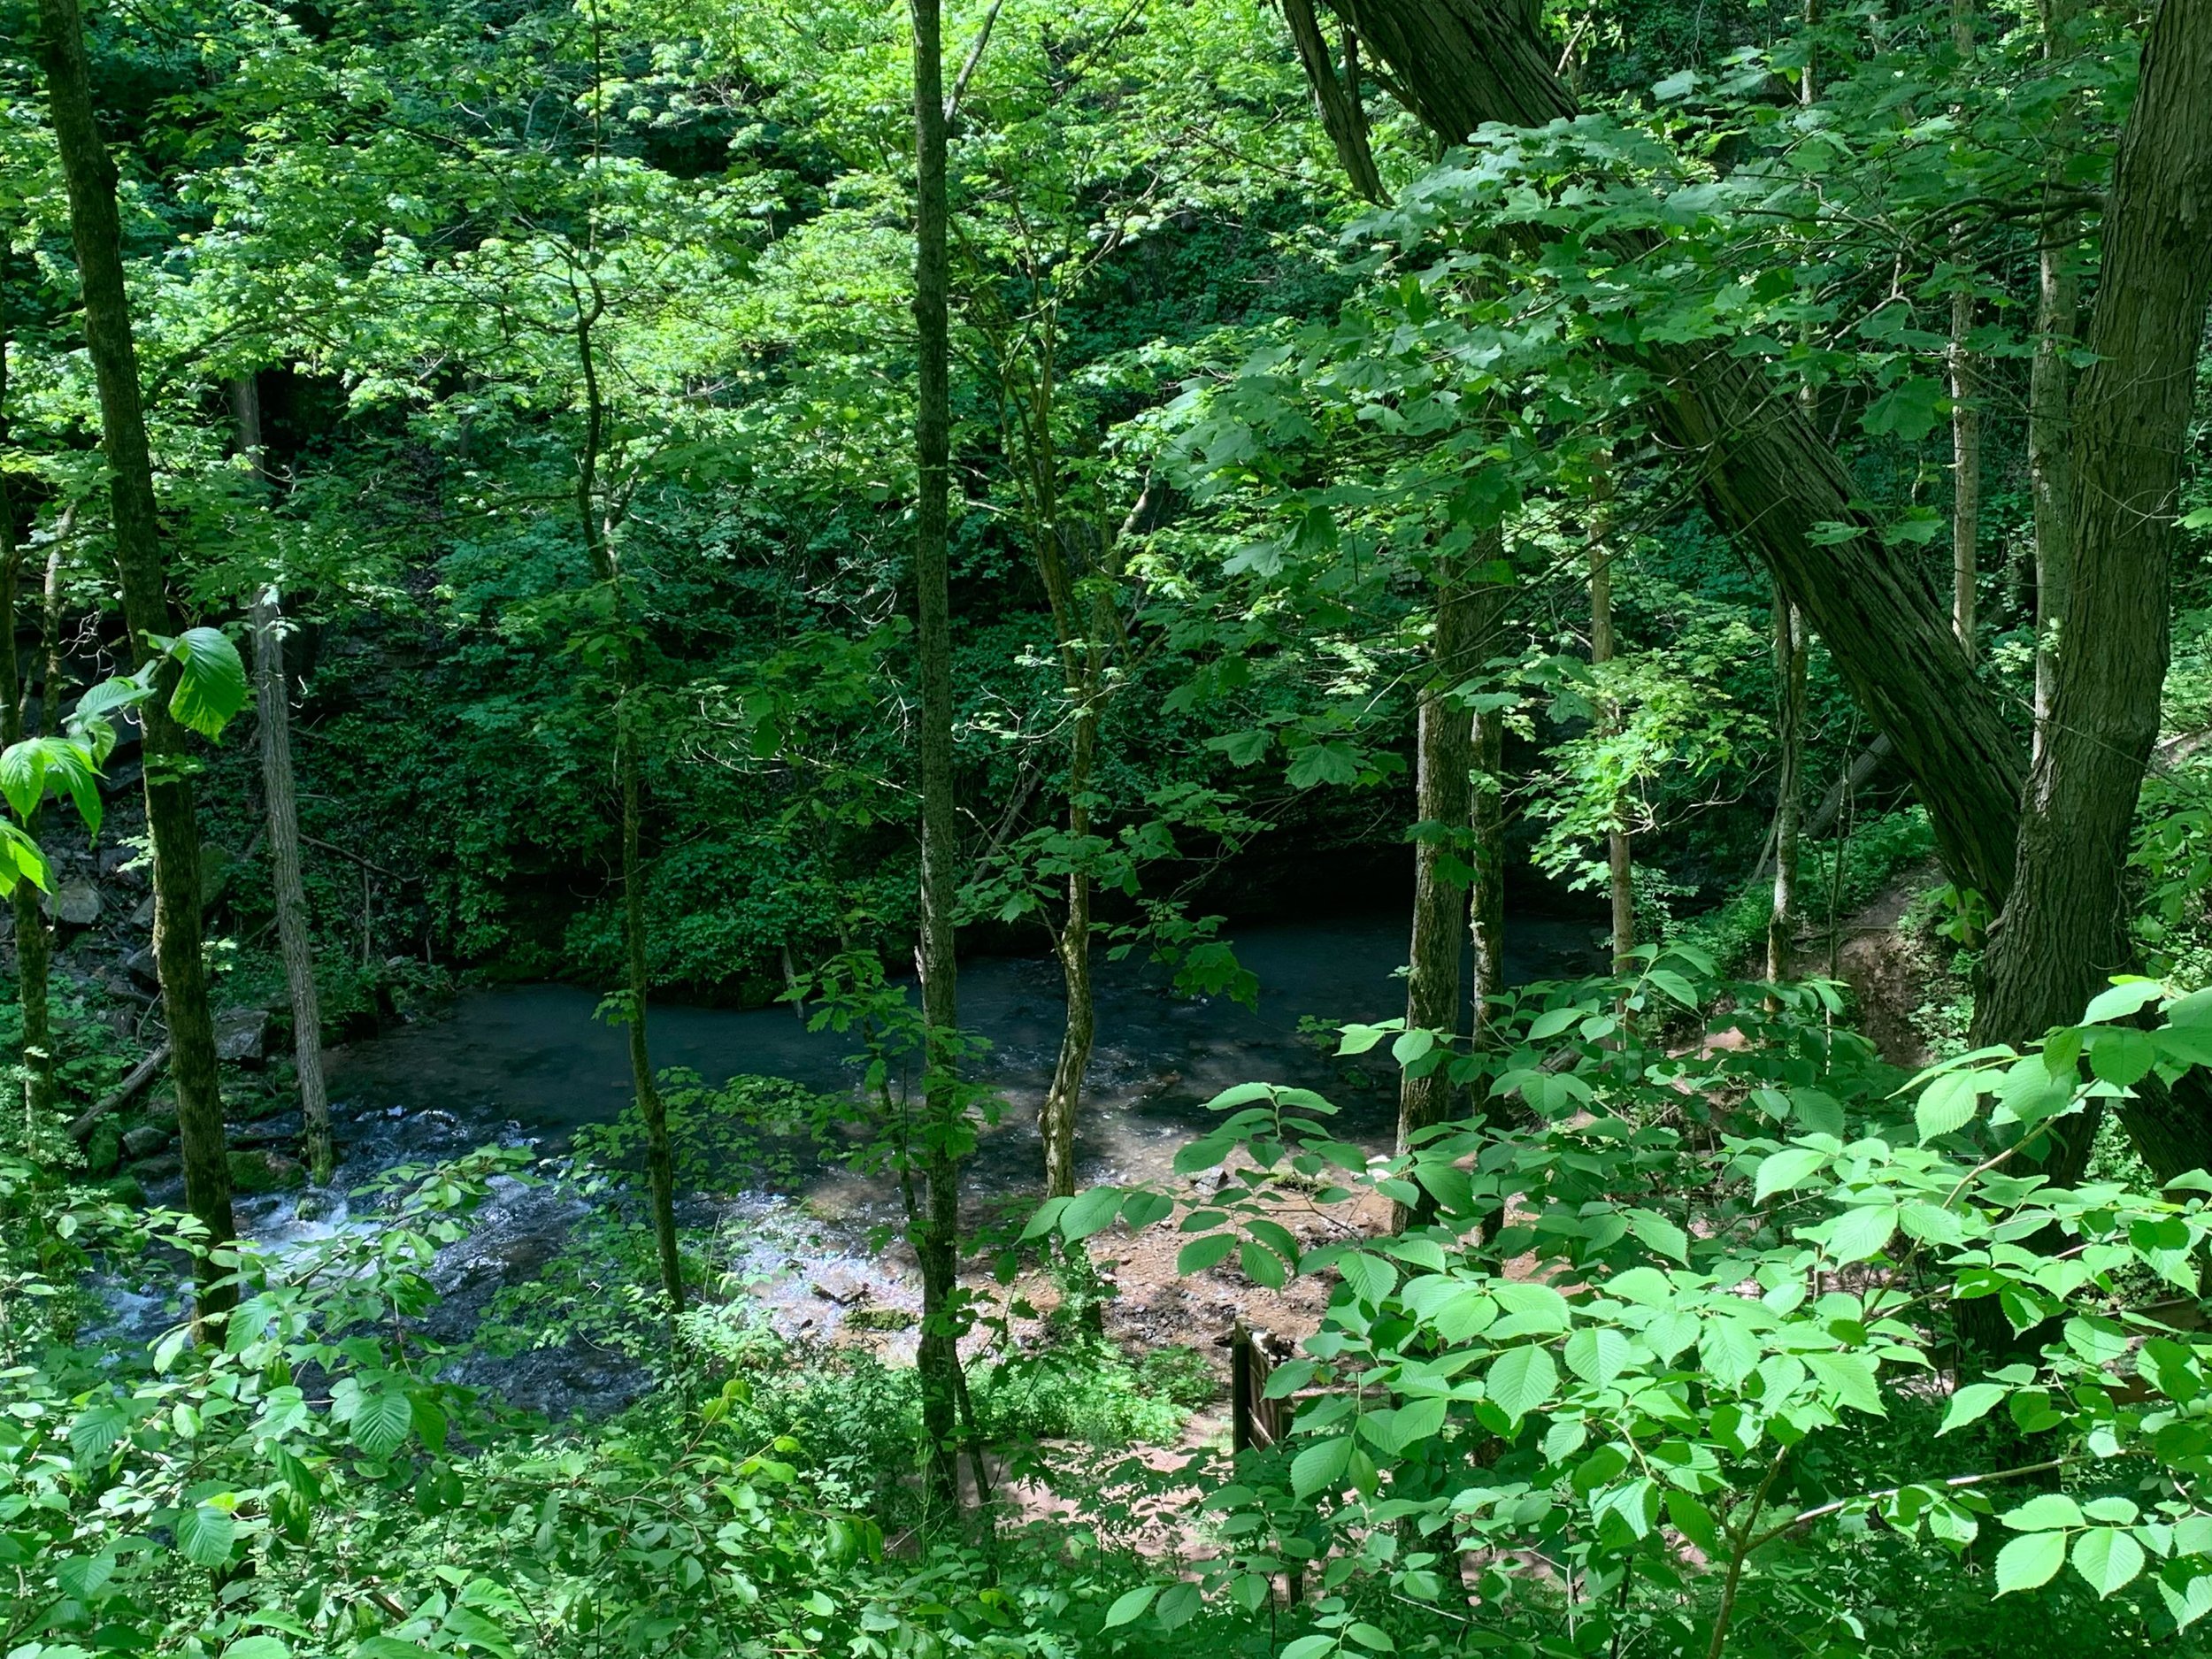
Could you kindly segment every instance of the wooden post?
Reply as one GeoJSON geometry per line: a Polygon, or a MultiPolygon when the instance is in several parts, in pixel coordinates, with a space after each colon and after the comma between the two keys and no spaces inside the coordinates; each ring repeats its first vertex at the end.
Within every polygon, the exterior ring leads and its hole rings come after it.
{"type": "Polygon", "coordinates": [[[1253,1446],[1252,1421],[1255,1393],[1252,1384],[1253,1345],[1248,1329],[1240,1317],[1233,1325],[1231,1338],[1232,1370],[1232,1453],[1242,1453],[1253,1446]]]}

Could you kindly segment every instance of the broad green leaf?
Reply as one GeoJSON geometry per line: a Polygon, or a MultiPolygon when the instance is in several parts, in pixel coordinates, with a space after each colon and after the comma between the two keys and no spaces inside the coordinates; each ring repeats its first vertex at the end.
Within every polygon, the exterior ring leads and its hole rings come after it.
{"type": "Polygon", "coordinates": [[[1640,1209],[1628,1211],[1626,1218],[1631,1233],[1651,1248],[1684,1265],[1688,1263],[1688,1236],[1684,1229],[1665,1217],[1653,1210],[1640,1209]]]}
{"type": "Polygon", "coordinates": [[[1631,1355],[1631,1342],[1622,1332],[1609,1327],[1586,1326],[1570,1336],[1562,1351],[1568,1368],[1584,1380],[1600,1387],[1608,1385],[1625,1368],[1631,1355]]]}
{"type": "Polygon", "coordinates": [[[2004,1525],[2016,1531],[2038,1532],[2078,1526],[2083,1524],[2083,1516],[2076,1502],[2063,1494],[2050,1493],[2039,1494],[1999,1517],[2004,1525]]]}
{"type": "Polygon", "coordinates": [[[223,1659],[290,1659],[290,1648],[280,1639],[263,1633],[242,1638],[223,1648],[223,1659]]]}
{"type": "Polygon", "coordinates": [[[1112,1224],[1120,1210],[1124,1195],[1120,1188],[1098,1187],[1076,1194],[1061,1213],[1058,1224],[1062,1235],[1072,1242],[1093,1236],[1112,1224]]]}
{"type": "Polygon", "coordinates": [[[2143,1549],[2127,1532],[2111,1528],[2096,1528],[2076,1536],[2070,1558],[2078,1574],[2101,1597],[2107,1597],[2132,1581],[2141,1573],[2146,1559],[2143,1549]]]}
{"type": "Polygon", "coordinates": [[[128,1416],[119,1405],[111,1402],[88,1406],[73,1419],[67,1433],[72,1453],[81,1464],[100,1459],[123,1435],[128,1427],[128,1416]]]}
{"type": "Polygon", "coordinates": [[[235,1538],[235,1523],[232,1514],[203,1502],[180,1513],[174,1529],[176,1546],[180,1554],[196,1566],[211,1569],[228,1563],[235,1538]]]}
{"type": "Polygon", "coordinates": [[[1294,1494],[1302,1500],[1323,1490],[1337,1490],[1344,1482],[1354,1446],[1349,1436],[1339,1435],[1317,1442],[1299,1452],[1292,1461],[1291,1474],[1294,1494]]]}
{"type": "Polygon", "coordinates": [[[210,739],[217,737],[246,703],[249,682],[237,649],[219,629],[197,626],[188,630],[169,645],[169,652],[180,664],[179,680],[170,703],[171,714],[189,729],[210,739]]]}
{"type": "Polygon", "coordinates": [[[1999,1594],[2037,1587],[2049,1581],[2063,1563],[2066,1554],[2066,1540],[2063,1532],[2026,1532],[2008,1541],[2000,1552],[1995,1565],[1999,1594]]]}
{"type": "Polygon", "coordinates": [[[1540,1346],[1526,1345],[1509,1349],[1492,1363],[1484,1379],[1487,1397],[1516,1421],[1548,1402],[1556,1393],[1558,1379],[1557,1368],[1549,1352],[1540,1346]]]}
{"type": "Polygon", "coordinates": [[[1292,1642],[1283,1649],[1282,1659],[1323,1659],[1340,1651],[1339,1640],[1332,1634],[1316,1633],[1302,1637],[1292,1642]]]}
{"type": "Polygon", "coordinates": [[[1844,1211],[1825,1226],[1826,1249],[1831,1259],[1842,1264],[1869,1260],[1882,1251],[1896,1230],[1899,1213],[1893,1203],[1860,1204],[1844,1211]]]}
{"type": "Polygon", "coordinates": [[[1869,1355],[1855,1353],[1829,1353],[1811,1352],[1801,1356],[1809,1371],[1847,1407],[1872,1415],[1886,1414],[1877,1383],[1877,1362],[1869,1355]]]}
{"type": "Polygon", "coordinates": [[[2091,1002],[2083,1018],[2082,1024],[2092,1025],[2130,1018],[2162,995],[2165,987],[2158,980],[2127,977],[2116,979],[2110,987],[2098,994],[2091,1002]]]}
{"type": "Polygon", "coordinates": [[[1281,1257],[1263,1245],[1248,1240],[1239,1246],[1239,1263],[1245,1274],[1256,1283],[1271,1289],[1280,1289],[1286,1282],[1286,1272],[1281,1257]]]}
{"type": "Polygon", "coordinates": [[[1125,1592],[1114,1601],[1109,1609],[1103,1626],[1110,1629],[1133,1622],[1148,1609],[1158,1593],[1159,1586],[1148,1586],[1125,1592]]]}
{"type": "Polygon", "coordinates": [[[1217,1233],[1194,1239],[1182,1247],[1177,1256],[1177,1272],[1186,1274],[1198,1272],[1216,1265],[1227,1257],[1237,1247],[1238,1241],[1233,1234],[1217,1233]]]}
{"type": "Polygon", "coordinates": [[[2004,1397],[2007,1392],[2005,1386],[1991,1383],[1975,1383],[1960,1387],[1952,1396],[1938,1433],[1939,1437],[1975,1422],[1993,1409],[2004,1397]]]}
{"type": "Polygon", "coordinates": [[[372,1457],[382,1458],[398,1448],[407,1439],[413,1426],[413,1409],[405,1391],[395,1387],[365,1397],[357,1408],[349,1424],[355,1442],[372,1457]]]}
{"type": "Polygon", "coordinates": [[[1958,1131],[1974,1118],[1979,1095],[1985,1087],[1978,1071],[1962,1070],[1943,1073],[1928,1082],[1915,1107],[1916,1126],[1921,1142],[1958,1131]]]}
{"type": "Polygon", "coordinates": [[[1776,1192],[1786,1191],[1805,1184],[1826,1166],[1832,1155],[1812,1148],[1786,1147],[1769,1156],[1759,1164],[1755,1182],[1755,1202],[1763,1203],[1776,1192]]]}
{"type": "Polygon", "coordinates": [[[1356,1299],[1368,1304],[1379,1305],[1396,1286],[1396,1273],[1387,1262],[1376,1256],[1363,1252],[1353,1252],[1340,1258],[1337,1263],[1340,1274],[1356,1299]]]}

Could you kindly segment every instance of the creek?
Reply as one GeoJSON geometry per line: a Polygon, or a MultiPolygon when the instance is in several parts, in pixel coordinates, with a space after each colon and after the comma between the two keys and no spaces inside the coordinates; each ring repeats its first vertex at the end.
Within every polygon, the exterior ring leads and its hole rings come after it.
{"type": "MultiPolygon", "coordinates": [[[[595,1018],[596,994],[565,984],[528,984],[465,990],[446,1014],[329,1051],[328,1060],[341,1164],[328,1194],[271,1193],[238,1202],[241,1233],[273,1252],[377,1223],[375,1205],[346,1195],[400,1164],[429,1164],[491,1143],[529,1148],[546,1180],[497,1180],[468,1238],[440,1255],[438,1335],[465,1340],[501,1290],[542,1275],[592,1207],[560,1174],[568,1140],[580,1125],[614,1120],[631,1097],[625,1033],[595,1018]]],[[[1160,971],[1135,958],[1097,967],[1097,1039],[1080,1121],[1078,1168],[1086,1184],[1122,1183],[1167,1177],[1175,1150],[1210,1123],[1207,1102],[1233,1084],[1260,1079],[1314,1088],[1337,1103],[1346,1138],[1380,1148],[1394,1127],[1395,1087],[1386,1060],[1343,1061],[1300,1022],[1383,1018],[1402,1009],[1407,923],[1402,912],[1370,912],[1247,926],[1234,935],[1239,957],[1260,979],[1257,1006],[1171,995],[1160,971]]],[[[868,1230],[890,1217],[890,1190],[817,1157],[789,1191],[681,1195],[680,1220],[717,1227],[725,1280],[743,1286],[786,1336],[826,1336],[852,1306],[917,1306],[911,1276],[869,1243],[868,1230]]],[[[963,961],[959,987],[961,1023],[991,1043],[976,1073],[1006,1102],[964,1175],[971,1199],[1012,1201],[1036,1191],[1041,1177],[1034,1116],[1057,1058],[1064,1005],[1056,964],[1046,958],[990,956],[963,961]]],[[[742,1010],[655,1004],[649,1026],[656,1068],[689,1070],[711,1085],[738,1075],[776,1075],[827,1093],[855,1085],[854,1036],[812,1031],[790,1006],[742,1010]]],[[[465,1362],[458,1375],[556,1415],[622,1404],[641,1383],[631,1358],[572,1341],[554,1350],[465,1362]]],[[[1588,923],[1523,916],[1509,924],[1508,977],[1516,983],[1596,972],[1601,957],[1588,923]]],[[[174,1316],[180,1286],[165,1276],[108,1289],[122,1330],[151,1333],[174,1316]]],[[[180,1202],[180,1193],[155,1190],[156,1202],[180,1202]]]]}

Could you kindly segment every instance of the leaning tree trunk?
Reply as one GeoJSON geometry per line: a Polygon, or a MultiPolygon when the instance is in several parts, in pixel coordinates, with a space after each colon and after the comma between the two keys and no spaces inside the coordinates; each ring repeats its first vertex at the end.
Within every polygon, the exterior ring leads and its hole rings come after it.
{"type": "MultiPolygon", "coordinates": [[[[56,1057],[51,1028],[49,987],[51,943],[37,887],[19,879],[12,892],[22,1034],[20,1057],[25,1077],[25,1104],[29,1119],[42,1122],[54,1105],[56,1057]]],[[[0,745],[12,745],[25,737],[26,689],[18,656],[16,629],[23,550],[19,539],[7,472],[0,470],[0,745]]],[[[0,327],[0,440],[6,435],[7,357],[9,342],[4,327],[0,327]]],[[[25,833],[36,837],[36,803],[22,821],[25,833]]],[[[51,685],[47,689],[44,727],[54,730],[51,685]]]]}
{"type": "Polygon", "coordinates": [[[236,1302],[236,1288],[213,1255],[234,1238],[228,1163],[202,941],[199,840],[185,733],[167,710],[178,666],[150,641],[176,632],[166,594],[151,461],[141,403],[131,321],[126,296],[114,170],[97,129],[77,0],[40,0],[50,113],[60,155],[83,294],[84,333],[96,378],[111,485],[116,554],[125,614],[135,660],[156,668],[156,695],[142,704],[144,793],[152,849],[156,908],[154,949],[169,1033],[187,1206],[204,1231],[194,1324],[204,1338],[236,1302]]]}
{"type": "MultiPolygon", "coordinates": [[[[1657,387],[1650,414],[1664,438],[1701,457],[1701,477],[1716,518],[1757,553],[1820,634],[1855,695],[1894,746],[1929,811],[1947,864],[1959,881],[1998,903],[2010,888],[2024,758],[1993,695],[1977,682],[1950,630],[1950,617],[1909,549],[1888,547],[1832,449],[1758,368],[1707,343],[1643,346],[1632,354],[1657,387]],[[1832,542],[1837,524],[1860,534],[1832,542]]],[[[1389,84],[1446,142],[1458,142],[1486,122],[1539,127],[1578,112],[1517,0],[1330,0],[1393,73],[1389,84]]]]}
{"type": "MultiPolygon", "coordinates": [[[[289,685],[285,672],[281,601],[273,582],[257,588],[250,607],[257,723],[278,938],[293,1018],[297,1079],[310,1172],[317,1185],[328,1185],[334,1171],[334,1149],[320,1037],[319,1002],[306,895],[289,726],[289,685]]],[[[265,487],[267,481],[257,381],[250,374],[234,380],[231,389],[239,446],[265,487]]]]}
{"type": "Polygon", "coordinates": [[[1793,949],[1799,918],[1797,892],[1802,810],[1802,769],[1809,649],[1808,637],[1800,611],[1778,588],[1774,596],[1774,646],[1778,687],[1776,731],[1778,764],[1774,825],[1775,863],[1770,917],[1767,933],[1766,977],[1778,985],[1794,977],[1793,949]]]}
{"type": "MultiPolygon", "coordinates": [[[[1431,1030],[1446,1034],[1425,1074],[1409,1069],[1402,1077],[1396,1148],[1401,1157],[1410,1152],[1418,1132],[1448,1120],[1454,1088],[1449,1073],[1449,1040],[1459,1034],[1463,1005],[1462,968],[1468,886],[1462,843],[1471,822],[1471,780],[1478,759],[1471,720],[1465,705],[1454,695],[1483,660],[1487,606],[1464,570],[1447,569],[1437,572],[1435,618],[1417,708],[1415,886],[1405,1018],[1407,1031],[1431,1030]]],[[[1396,1219],[1402,1228],[1413,1215],[1414,1207],[1400,1204],[1396,1219]]]]}
{"type": "MultiPolygon", "coordinates": [[[[2098,485],[2076,491],[2070,518],[2075,561],[2064,648],[2046,740],[2030,780],[2012,895],[1992,927],[1973,1041],[2023,1042],[2079,1015],[2087,998],[2131,960],[2123,879],[2139,786],[2159,726],[2161,693],[2169,655],[2170,544],[2193,404],[2197,363],[2212,277],[2212,7],[2196,0],[2164,0],[2144,44],[2139,93],[2120,143],[2101,229],[2103,260],[2086,342],[2094,360],[2077,387],[2071,412],[2073,475],[2098,485]]],[[[2154,1172],[2163,1179],[2204,1162],[2204,1125],[2148,1097],[2122,1103],[2124,1121],[2154,1172]]],[[[2087,1147],[2068,1148],[2077,1168],[2087,1147]]]]}
{"type": "Polygon", "coordinates": [[[956,931],[957,833],[953,770],[951,641],[949,571],[949,414],[947,125],[943,102],[940,0],[912,0],[917,165],[915,314],[918,326],[916,580],[920,702],[918,738],[922,818],[919,958],[927,1045],[925,1167],[929,1200],[916,1246],[924,1280],[923,1322],[918,1354],[932,1494],[946,1513],[957,1512],[960,1364],[957,1345],[959,1173],[954,1140],[962,1110],[952,1045],[957,1025],[956,931]]]}

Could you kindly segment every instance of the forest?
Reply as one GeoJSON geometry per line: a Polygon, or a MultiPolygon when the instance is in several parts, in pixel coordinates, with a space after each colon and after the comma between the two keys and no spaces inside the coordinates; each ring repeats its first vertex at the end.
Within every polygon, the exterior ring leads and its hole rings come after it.
{"type": "Polygon", "coordinates": [[[2023,1658],[2212,1653],[2212,0],[0,0],[0,1658],[732,1659],[2023,1658]]]}

